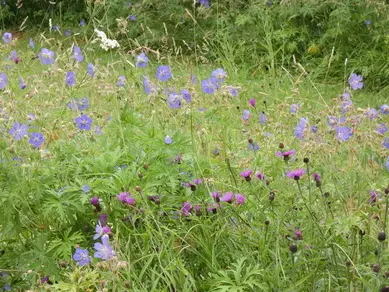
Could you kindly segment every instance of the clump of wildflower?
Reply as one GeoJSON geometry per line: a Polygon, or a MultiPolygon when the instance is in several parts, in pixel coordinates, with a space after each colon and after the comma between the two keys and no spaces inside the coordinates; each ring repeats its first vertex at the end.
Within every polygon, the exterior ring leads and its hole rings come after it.
{"type": "Polygon", "coordinates": [[[224,81],[227,76],[227,74],[222,68],[218,68],[212,72],[212,77],[216,78],[217,82],[220,83],[224,82],[224,81]]]}
{"type": "Polygon", "coordinates": [[[218,91],[219,85],[217,82],[217,79],[214,77],[212,77],[201,81],[201,87],[203,92],[207,94],[214,94],[217,89],[218,91]]]}
{"type": "Polygon", "coordinates": [[[251,178],[252,170],[248,169],[240,173],[240,176],[244,178],[247,182],[251,181],[251,178]]]}
{"type": "Polygon", "coordinates": [[[358,75],[354,73],[352,74],[351,74],[348,81],[350,86],[353,90],[357,90],[363,88],[364,85],[362,81],[363,79],[364,78],[360,75],[358,75]]]}
{"type": "Polygon", "coordinates": [[[80,266],[84,266],[90,263],[91,261],[90,256],[89,258],[89,253],[87,250],[79,248],[76,248],[76,250],[74,254],[73,253],[73,258],[77,263],[80,266]]]}
{"type": "Polygon", "coordinates": [[[287,177],[291,178],[295,180],[299,180],[301,177],[302,176],[305,174],[305,170],[303,169],[296,169],[298,170],[293,170],[286,173],[287,177]]]}
{"type": "Polygon", "coordinates": [[[117,199],[123,203],[129,205],[134,206],[135,204],[135,198],[133,198],[129,192],[122,192],[117,195],[117,199]]]}
{"type": "Polygon", "coordinates": [[[109,243],[109,236],[106,234],[105,233],[102,237],[101,243],[95,243],[94,245],[94,249],[97,251],[93,254],[95,258],[99,258],[103,260],[108,260],[112,258],[115,254],[114,250],[112,248],[109,243]]]}

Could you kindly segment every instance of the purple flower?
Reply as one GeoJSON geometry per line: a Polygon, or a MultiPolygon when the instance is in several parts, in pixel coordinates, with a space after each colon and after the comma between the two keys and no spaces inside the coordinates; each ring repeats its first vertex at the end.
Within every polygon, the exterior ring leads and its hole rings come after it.
{"type": "Polygon", "coordinates": [[[106,225],[108,220],[108,215],[106,214],[100,214],[98,218],[99,222],[101,222],[102,225],[106,225]]]}
{"type": "Polygon", "coordinates": [[[95,74],[94,69],[94,65],[91,63],[89,63],[87,67],[87,72],[91,77],[92,78],[93,78],[95,74]]]}
{"type": "Polygon", "coordinates": [[[169,145],[172,144],[173,141],[171,137],[167,135],[164,140],[165,144],[169,145]]]}
{"type": "Polygon", "coordinates": [[[80,115],[82,116],[77,117],[74,121],[77,125],[77,127],[81,130],[90,130],[91,128],[92,123],[92,119],[86,115],[84,114],[80,115]]]}
{"type": "Polygon", "coordinates": [[[54,63],[54,59],[55,55],[54,52],[45,48],[42,48],[41,52],[38,55],[38,56],[40,60],[43,65],[50,65],[54,63]]]}
{"type": "Polygon", "coordinates": [[[30,136],[29,142],[33,147],[38,148],[40,147],[42,143],[44,143],[45,140],[43,134],[41,133],[31,133],[30,136]]]}
{"type": "Polygon", "coordinates": [[[186,102],[189,103],[192,101],[192,95],[190,91],[186,89],[182,89],[184,90],[181,90],[181,94],[183,98],[183,100],[184,98],[186,102]]]}
{"type": "Polygon", "coordinates": [[[60,30],[60,26],[58,24],[51,27],[53,28],[50,30],[55,31],[59,31],[60,30]]]}
{"type": "Polygon", "coordinates": [[[372,204],[376,203],[379,196],[379,193],[376,192],[372,190],[370,192],[370,198],[369,203],[372,204]]]}
{"type": "Polygon", "coordinates": [[[121,192],[121,194],[120,192],[118,196],[117,194],[117,199],[123,203],[126,204],[131,205],[131,206],[135,205],[135,198],[132,197],[130,193],[126,192],[121,192]]]}
{"type": "Polygon", "coordinates": [[[287,177],[297,180],[300,179],[301,176],[305,174],[305,170],[303,169],[296,169],[298,170],[293,170],[286,173],[287,177]]]}
{"type": "Polygon", "coordinates": [[[267,122],[267,118],[264,112],[262,112],[260,113],[260,117],[259,121],[261,125],[262,123],[262,125],[266,123],[267,122]]]}
{"type": "Polygon", "coordinates": [[[219,87],[218,83],[217,82],[216,78],[212,77],[211,78],[204,80],[201,81],[201,86],[203,93],[210,94],[214,94],[214,93],[219,87]]]}
{"type": "Polygon", "coordinates": [[[69,71],[68,73],[67,71],[65,82],[66,80],[66,84],[71,87],[75,84],[75,75],[73,71],[69,71]]]}
{"type": "Polygon", "coordinates": [[[340,107],[339,111],[343,114],[349,111],[353,106],[353,104],[351,100],[347,100],[343,102],[340,107]]]}
{"type": "Polygon", "coordinates": [[[85,20],[83,19],[81,19],[79,23],[80,26],[85,26],[86,24],[85,20]]]}
{"type": "Polygon", "coordinates": [[[10,59],[16,63],[16,64],[19,63],[20,59],[18,58],[16,50],[12,50],[10,53],[10,59]]]}
{"type": "Polygon", "coordinates": [[[111,232],[111,230],[109,226],[108,225],[102,226],[101,222],[98,222],[98,223],[95,228],[95,232],[96,232],[93,238],[95,240],[99,238],[105,234],[110,234],[111,232]]]}
{"type": "Polygon", "coordinates": [[[384,135],[388,130],[387,126],[385,124],[381,123],[382,124],[377,125],[376,132],[380,133],[380,134],[384,135]]]}
{"type": "Polygon", "coordinates": [[[86,97],[82,97],[84,98],[78,98],[74,99],[67,104],[68,108],[69,108],[72,110],[77,110],[82,111],[88,108],[89,106],[88,98],[86,97]]]}
{"type": "Polygon", "coordinates": [[[353,90],[357,90],[363,88],[364,85],[362,81],[363,79],[364,78],[360,75],[354,74],[355,73],[351,74],[348,81],[350,86],[353,90]]]}
{"type": "Polygon", "coordinates": [[[301,230],[297,229],[296,229],[294,233],[294,239],[297,240],[302,240],[303,238],[303,236],[301,230]]]}
{"type": "Polygon", "coordinates": [[[28,126],[24,124],[21,124],[17,122],[15,122],[9,132],[9,134],[11,134],[15,140],[19,140],[23,138],[23,137],[27,135],[28,126]]]}
{"type": "Polygon", "coordinates": [[[198,80],[197,81],[197,76],[193,74],[191,76],[191,83],[193,84],[197,84],[198,80]]]}
{"type": "Polygon", "coordinates": [[[252,170],[248,169],[240,173],[240,176],[244,178],[246,181],[250,181],[251,179],[252,170]]]}
{"type": "Polygon", "coordinates": [[[339,119],[334,116],[328,116],[327,119],[327,123],[330,127],[334,128],[334,127],[345,123],[345,116],[341,116],[339,119]]]}
{"type": "Polygon", "coordinates": [[[145,53],[142,52],[142,53],[137,56],[136,57],[136,66],[138,67],[145,68],[147,65],[149,60],[145,53]]]}
{"type": "Polygon", "coordinates": [[[128,19],[131,21],[136,21],[136,16],[135,15],[131,15],[127,17],[129,18],[128,19]]]}
{"type": "Polygon", "coordinates": [[[169,105],[170,108],[181,108],[181,103],[182,99],[181,95],[174,93],[170,93],[167,101],[169,105]]]}
{"type": "Polygon", "coordinates": [[[221,196],[220,201],[230,203],[232,203],[234,199],[234,195],[233,192],[228,192],[222,195],[224,196],[221,196]]]}
{"type": "Polygon", "coordinates": [[[294,113],[293,114],[297,112],[300,108],[300,105],[298,104],[291,104],[290,109],[290,113],[294,113]]]}
{"type": "Polygon", "coordinates": [[[383,144],[382,145],[388,149],[389,149],[389,137],[386,137],[384,140],[383,144]]]}
{"type": "Polygon", "coordinates": [[[79,266],[84,266],[90,263],[91,261],[88,251],[84,249],[78,248],[76,248],[76,250],[74,254],[73,255],[73,259],[77,262],[79,266]]]}
{"type": "Polygon", "coordinates": [[[117,84],[119,87],[123,87],[125,85],[126,81],[126,80],[125,76],[119,76],[118,79],[117,84]]]}
{"type": "Polygon", "coordinates": [[[98,135],[102,135],[102,131],[101,126],[95,126],[95,134],[98,135]]]}
{"type": "Polygon", "coordinates": [[[352,135],[352,129],[348,127],[337,126],[335,129],[336,131],[336,137],[341,141],[345,141],[349,140],[352,135]]]}
{"type": "Polygon", "coordinates": [[[35,44],[32,39],[31,37],[29,40],[29,46],[34,49],[35,48],[35,44]]]}
{"type": "Polygon", "coordinates": [[[254,99],[251,99],[248,101],[251,106],[255,108],[256,106],[256,99],[252,98],[254,99]]]}
{"type": "Polygon", "coordinates": [[[365,114],[367,118],[372,120],[378,118],[378,112],[375,108],[372,108],[368,109],[365,113],[365,114]]]}
{"type": "Polygon", "coordinates": [[[300,118],[299,124],[296,127],[294,131],[294,135],[299,139],[302,140],[304,137],[305,132],[308,120],[309,119],[304,118],[300,118]]]}
{"type": "Polygon", "coordinates": [[[11,291],[11,285],[7,283],[7,284],[4,285],[2,289],[5,291],[11,291]]]}
{"type": "Polygon", "coordinates": [[[207,8],[211,7],[210,6],[210,0],[197,0],[197,4],[198,3],[203,6],[207,8]]]}
{"type": "Polygon", "coordinates": [[[93,254],[95,258],[99,258],[103,260],[108,260],[115,256],[115,253],[109,243],[109,236],[106,234],[105,233],[102,237],[102,243],[95,243],[94,245],[94,249],[97,251],[93,254]]]}
{"type": "Polygon", "coordinates": [[[244,204],[246,199],[245,198],[244,196],[238,193],[236,194],[235,195],[235,200],[236,204],[240,205],[244,204]]]}
{"type": "Polygon", "coordinates": [[[224,81],[227,76],[227,74],[222,68],[218,68],[212,72],[212,77],[216,78],[217,82],[220,83],[224,81]]]}
{"type": "Polygon", "coordinates": [[[249,110],[243,110],[242,115],[242,119],[246,122],[248,121],[250,117],[250,113],[249,110]]]}
{"type": "Polygon", "coordinates": [[[89,201],[91,205],[92,205],[97,208],[100,206],[100,201],[99,197],[92,197],[89,201]]]}
{"type": "Polygon", "coordinates": [[[388,113],[389,115],[389,106],[385,104],[381,106],[380,109],[381,114],[387,115],[388,113]]]}
{"type": "Polygon", "coordinates": [[[81,51],[80,47],[76,46],[74,46],[73,49],[73,55],[74,59],[78,62],[82,62],[84,59],[84,57],[81,51]]]}
{"type": "Polygon", "coordinates": [[[189,203],[191,202],[184,202],[182,205],[181,212],[182,216],[189,216],[191,211],[192,211],[193,208],[191,204],[189,203]]]}
{"type": "Polygon", "coordinates": [[[165,82],[172,78],[172,75],[170,66],[164,65],[162,65],[158,67],[156,73],[156,78],[160,80],[161,81],[165,82]]]}
{"type": "Polygon", "coordinates": [[[259,172],[256,174],[256,177],[260,180],[265,180],[265,175],[263,173],[259,172]]]}
{"type": "Polygon", "coordinates": [[[12,37],[13,38],[11,33],[7,32],[5,32],[2,37],[2,40],[6,43],[8,43],[12,41],[12,37]]]}
{"type": "Polygon", "coordinates": [[[249,143],[248,148],[249,149],[251,149],[255,152],[259,150],[260,148],[258,144],[254,142],[253,143],[249,143]]]}
{"type": "Polygon", "coordinates": [[[228,87],[227,90],[229,94],[231,97],[235,97],[238,96],[239,92],[238,88],[234,87],[228,87]]]}
{"type": "Polygon", "coordinates": [[[365,25],[367,26],[371,25],[371,20],[365,20],[365,25]]]}
{"type": "Polygon", "coordinates": [[[297,150],[293,149],[287,151],[281,152],[280,151],[276,152],[276,156],[280,157],[284,157],[284,160],[289,160],[290,156],[293,156],[294,155],[296,151],[297,150]]]}
{"type": "Polygon", "coordinates": [[[25,89],[26,87],[26,85],[23,80],[22,77],[19,77],[19,85],[20,89],[25,89]]]}
{"type": "Polygon", "coordinates": [[[316,183],[321,182],[321,178],[320,174],[316,173],[314,173],[313,176],[314,180],[316,183]]]}
{"type": "Polygon", "coordinates": [[[3,90],[6,86],[8,83],[8,76],[4,73],[0,73],[0,90],[3,90]]]}

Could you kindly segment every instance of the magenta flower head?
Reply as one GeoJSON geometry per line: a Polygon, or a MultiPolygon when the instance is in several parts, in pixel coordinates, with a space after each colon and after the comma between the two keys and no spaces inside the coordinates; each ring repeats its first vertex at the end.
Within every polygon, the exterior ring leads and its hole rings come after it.
{"type": "Polygon", "coordinates": [[[108,260],[112,258],[115,254],[114,250],[112,248],[109,243],[109,236],[106,234],[105,233],[102,237],[102,243],[95,243],[94,245],[94,249],[97,251],[93,254],[95,258],[99,258],[103,260],[108,260]]]}
{"type": "Polygon", "coordinates": [[[240,173],[240,176],[244,178],[245,178],[246,181],[250,181],[251,179],[252,170],[248,169],[249,170],[246,170],[240,173]]]}
{"type": "Polygon", "coordinates": [[[218,191],[214,192],[210,195],[214,198],[215,202],[219,203],[220,201],[220,192],[216,192],[218,191]]]}
{"type": "Polygon", "coordinates": [[[297,229],[296,229],[294,233],[294,239],[297,240],[303,240],[303,236],[301,230],[297,229]]]}
{"type": "Polygon", "coordinates": [[[256,177],[260,180],[265,180],[265,175],[262,173],[260,172],[256,174],[256,177]]]}
{"type": "Polygon", "coordinates": [[[77,125],[77,127],[81,130],[90,130],[91,128],[92,123],[92,119],[86,115],[84,114],[80,115],[82,116],[77,117],[74,121],[77,125]]]}
{"type": "Polygon", "coordinates": [[[244,204],[246,200],[244,196],[241,194],[237,193],[236,195],[235,193],[235,200],[236,204],[241,205],[243,205],[244,204]]]}
{"type": "Polygon", "coordinates": [[[91,205],[93,205],[96,209],[97,212],[100,212],[102,210],[100,204],[100,199],[97,197],[92,197],[89,201],[91,205]]]}
{"type": "Polygon", "coordinates": [[[164,65],[162,65],[158,67],[156,73],[156,78],[160,80],[161,81],[165,82],[172,78],[172,75],[170,66],[164,65]]]}
{"type": "Polygon", "coordinates": [[[11,33],[7,32],[5,32],[2,37],[2,40],[6,43],[8,43],[12,41],[12,37],[13,38],[11,33]]]}
{"type": "Polygon", "coordinates": [[[38,55],[38,56],[40,60],[43,65],[49,65],[53,64],[55,60],[54,59],[55,55],[54,52],[45,48],[42,48],[41,52],[38,55]]]}
{"type": "Polygon", "coordinates": [[[287,177],[291,178],[295,180],[298,180],[302,177],[301,176],[305,174],[305,170],[303,169],[296,169],[298,170],[293,170],[289,172],[286,173],[287,177]]]}
{"type": "Polygon", "coordinates": [[[76,250],[74,254],[73,253],[73,258],[77,263],[80,266],[84,266],[90,263],[91,261],[88,251],[84,249],[78,248],[76,248],[76,250]]]}
{"type": "Polygon", "coordinates": [[[362,81],[363,79],[364,78],[360,75],[354,74],[355,73],[351,74],[348,81],[350,86],[353,90],[357,90],[363,88],[364,85],[362,81]]]}
{"type": "Polygon", "coordinates": [[[200,204],[198,204],[194,206],[194,209],[196,216],[201,216],[202,214],[202,208],[200,204]]]}
{"type": "Polygon", "coordinates": [[[281,157],[283,157],[284,161],[289,161],[291,156],[293,156],[295,153],[296,152],[295,149],[291,149],[291,150],[280,152],[281,151],[276,152],[276,156],[281,157]]]}
{"type": "Polygon", "coordinates": [[[313,176],[315,182],[317,187],[320,187],[321,185],[321,178],[320,174],[316,173],[314,173],[313,176]]]}
{"type": "Polygon", "coordinates": [[[133,198],[129,192],[122,192],[117,195],[117,199],[123,203],[131,206],[135,205],[135,198],[133,198]]]}
{"type": "Polygon", "coordinates": [[[370,198],[369,203],[372,204],[376,203],[379,196],[379,193],[372,190],[370,192],[370,198]]]}
{"type": "Polygon", "coordinates": [[[233,192],[228,192],[224,194],[223,195],[220,199],[220,201],[230,203],[232,203],[234,199],[234,195],[233,192]]]}
{"type": "Polygon", "coordinates": [[[189,203],[191,202],[184,202],[182,205],[181,212],[182,216],[189,216],[191,211],[192,211],[193,208],[191,204],[189,203]]]}
{"type": "Polygon", "coordinates": [[[256,106],[256,99],[252,98],[254,99],[251,99],[248,101],[251,106],[255,108],[256,106]]]}
{"type": "Polygon", "coordinates": [[[136,57],[136,67],[145,68],[147,65],[149,61],[149,59],[146,55],[146,54],[142,52],[142,53],[137,56],[136,57]]]}

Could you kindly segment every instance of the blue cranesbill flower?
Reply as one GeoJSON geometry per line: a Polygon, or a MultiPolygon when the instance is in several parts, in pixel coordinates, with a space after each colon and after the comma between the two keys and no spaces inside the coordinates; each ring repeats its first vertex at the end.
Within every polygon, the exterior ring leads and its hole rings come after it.
{"type": "Polygon", "coordinates": [[[181,108],[181,106],[182,96],[178,94],[174,93],[170,93],[167,101],[170,108],[181,108]]]}
{"type": "Polygon", "coordinates": [[[38,148],[43,144],[45,140],[44,137],[42,133],[31,133],[30,136],[29,142],[33,147],[38,148]]]}
{"type": "Polygon", "coordinates": [[[264,123],[265,125],[267,121],[267,117],[264,112],[261,112],[260,114],[260,118],[259,120],[260,124],[264,125],[264,123]]]}
{"type": "Polygon", "coordinates": [[[192,100],[192,96],[191,92],[187,89],[182,89],[181,92],[181,94],[184,100],[188,103],[190,103],[192,100]]]}
{"type": "Polygon", "coordinates": [[[305,132],[307,126],[308,120],[307,118],[300,118],[299,123],[295,128],[294,133],[294,134],[298,139],[302,140],[304,138],[305,132]]]}
{"type": "Polygon", "coordinates": [[[165,82],[172,78],[172,75],[170,66],[166,65],[162,65],[158,67],[156,71],[156,78],[160,80],[161,81],[165,82]]]}
{"type": "Polygon", "coordinates": [[[203,92],[207,94],[214,94],[214,93],[217,89],[218,91],[219,85],[216,78],[214,77],[212,77],[201,81],[201,87],[203,92]]]}
{"type": "Polygon", "coordinates": [[[91,262],[91,258],[90,258],[88,250],[87,250],[80,248],[76,248],[76,250],[74,254],[73,253],[73,258],[77,263],[80,266],[84,266],[90,263],[91,262]]]}
{"type": "Polygon", "coordinates": [[[352,129],[348,127],[340,126],[338,126],[335,128],[336,132],[336,136],[338,140],[342,141],[346,141],[350,139],[352,135],[352,129]]]}
{"type": "Polygon", "coordinates": [[[44,48],[43,47],[41,51],[38,55],[39,58],[42,64],[46,65],[50,65],[54,63],[55,59],[54,61],[55,54],[54,52],[48,49],[44,48]]]}
{"type": "Polygon", "coordinates": [[[362,81],[363,79],[364,78],[360,75],[358,75],[354,73],[352,74],[351,74],[348,81],[350,86],[353,90],[357,90],[363,88],[364,85],[362,81]]]}
{"type": "Polygon", "coordinates": [[[8,76],[4,73],[0,73],[0,90],[2,90],[7,86],[8,82],[8,76]]]}
{"type": "Polygon", "coordinates": [[[74,59],[78,62],[82,62],[84,59],[84,57],[80,48],[80,47],[75,45],[73,48],[73,55],[74,59]]]}
{"type": "Polygon", "coordinates": [[[89,106],[89,102],[87,97],[82,97],[84,98],[76,98],[71,101],[67,104],[68,108],[72,109],[70,110],[75,110],[82,111],[88,108],[89,106]]]}
{"type": "Polygon", "coordinates": [[[134,15],[129,15],[128,18],[128,20],[132,21],[136,21],[136,16],[134,15]]]}
{"type": "Polygon", "coordinates": [[[12,41],[13,37],[11,33],[7,32],[5,32],[2,37],[2,40],[6,43],[10,43],[12,41]]]}
{"type": "Polygon", "coordinates": [[[383,142],[382,144],[385,148],[389,149],[389,137],[386,137],[383,142]]]}
{"type": "Polygon", "coordinates": [[[19,122],[15,122],[9,132],[9,134],[11,134],[15,140],[19,140],[26,136],[27,134],[28,126],[24,124],[20,124],[19,122]]]}
{"type": "Polygon", "coordinates": [[[139,67],[143,68],[147,67],[147,65],[149,61],[149,60],[145,53],[142,52],[142,53],[137,56],[136,57],[136,66],[139,67]]]}
{"type": "Polygon", "coordinates": [[[35,48],[35,44],[33,40],[32,39],[31,37],[29,40],[29,46],[34,49],[35,48]]]}
{"type": "Polygon", "coordinates": [[[82,130],[90,130],[91,128],[92,123],[92,119],[86,115],[84,114],[82,114],[82,115],[76,118],[75,119],[74,121],[79,129],[82,130]]]}
{"type": "Polygon", "coordinates": [[[87,69],[87,73],[92,77],[90,78],[93,78],[95,74],[94,69],[94,65],[92,63],[88,63],[87,69]]]}
{"type": "Polygon", "coordinates": [[[76,80],[75,79],[75,73],[72,71],[68,71],[70,72],[67,72],[65,80],[67,85],[71,87],[75,84],[76,80]]]}
{"type": "Polygon", "coordinates": [[[173,141],[171,137],[167,135],[164,140],[165,144],[169,145],[172,144],[173,141]]]}
{"type": "Polygon", "coordinates": [[[22,77],[19,77],[19,85],[20,89],[25,89],[26,87],[26,85],[23,80],[22,77]]]}
{"type": "Polygon", "coordinates": [[[388,131],[388,127],[383,123],[382,123],[378,125],[377,124],[376,132],[377,132],[383,135],[388,131]]]}
{"type": "Polygon", "coordinates": [[[216,79],[218,83],[222,83],[225,79],[227,77],[227,73],[222,68],[218,68],[212,72],[212,77],[216,78],[216,79]]]}
{"type": "Polygon", "coordinates": [[[386,104],[385,104],[381,106],[380,109],[381,114],[387,115],[388,113],[389,115],[389,106],[386,104]]]}
{"type": "Polygon", "coordinates": [[[368,109],[365,113],[365,114],[367,118],[372,120],[378,118],[379,115],[377,110],[375,108],[372,108],[368,109]]]}
{"type": "Polygon", "coordinates": [[[103,242],[99,243],[95,243],[94,245],[94,249],[97,251],[93,254],[95,258],[99,258],[103,260],[108,260],[115,256],[115,253],[112,247],[110,246],[109,241],[109,236],[106,234],[105,233],[102,237],[101,241],[103,242]]]}
{"type": "Polygon", "coordinates": [[[126,79],[125,76],[119,76],[118,78],[117,85],[120,87],[124,87],[126,83],[126,79]]]}

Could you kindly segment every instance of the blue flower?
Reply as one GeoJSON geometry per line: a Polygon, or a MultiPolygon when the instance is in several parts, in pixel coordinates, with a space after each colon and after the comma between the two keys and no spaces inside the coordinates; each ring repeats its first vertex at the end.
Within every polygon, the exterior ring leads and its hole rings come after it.
{"type": "Polygon", "coordinates": [[[6,86],[8,83],[8,76],[4,73],[0,73],[0,90],[3,90],[6,86]]]}
{"type": "Polygon", "coordinates": [[[39,148],[42,143],[44,143],[45,140],[43,134],[41,133],[31,133],[30,136],[29,142],[33,147],[38,148],[39,148]]]}
{"type": "Polygon", "coordinates": [[[363,79],[364,78],[360,75],[354,74],[355,73],[351,74],[348,81],[350,86],[353,90],[357,90],[363,88],[364,85],[362,81],[363,79]]]}
{"type": "Polygon", "coordinates": [[[216,78],[216,79],[218,82],[219,83],[223,82],[227,76],[227,74],[222,68],[218,68],[212,72],[212,77],[216,78]]]}
{"type": "Polygon", "coordinates": [[[235,97],[238,96],[239,92],[238,88],[234,87],[228,87],[227,89],[229,94],[231,97],[235,97]]]}
{"type": "Polygon", "coordinates": [[[250,113],[249,110],[243,110],[242,113],[242,118],[244,121],[248,121],[250,117],[250,113]]]}
{"type": "Polygon", "coordinates": [[[385,104],[381,106],[380,109],[381,114],[387,115],[388,113],[389,115],[389,106],[385,104]]]}
{"type": "Polygon", "coordinates": [[[255,152],[259,150],[260,148],[258,144],[254,142],[253,143],[249,143],[248,148],[249,149],[253,150],[255,152]]]}
{"type": "Polygon", "coordinates": [[[380,134],[384,135],[388,130],[387,126],[385,124],[381,123],[382,124],[377,125],[376,132],[380,133],[380,134]]]}
{"type": "Polygon", "coordinates": [[[6,43],[8,43],[12,41],[12,37],[13,38],[11,33],[7,32],[5,32],[2,37],[2,40],[6,43]]]}
{"type": "Polygon", "coordinates": [[[75,84],[76,80],[75,82],[75,76],[74,72],[70,71],[68,73],[67,71],[65,82],[66,80],[66,84],[71,87],[75,84]]]}
{"type": "Polygon", "coordinates": [[[192,95],[190,91],[186,89],[182,89],[184,90],[181,90],[181,92],[183,99],[186,99],[184,100],[188,103],[190,103],[192,99],[192,95]]]}
{"type": "Polygon", "coordinates": [[[26,85],[23,80],[22,77],[19,77],[19,85],[20,89],[25,89],[26,87],[26,85]]]}
{"type": "Polygon", "coordinates": [[[136,16],[134,15],[129,15],[128,18],[128,20],[132,21],[136,21],[136,16]]]}
{"type": "Polygon", "coordinates": [[[76,46],[74,46],[73,49],[73,55],[74,59],[78,62],[82,62],[84,59],[84,57],[81,51],[80,47],[76,46]]]}
{"type": "Polygon", "coordinates": [[[82,191],[85,191],[83,192],[88,193],[91,189],[89,185],[84,185],[81,187],[82,191]]]}
{"type": "Polygon", "coordinates": [[[156,78],[164,82],[172,78],[172,75],[170,66],[164,65],[162,65],[158,67],[156,73],[156,78]]]}
{"type": "Polygon", "coordinates": [[[207,8],[211,7],[210,6],[210,0],[197,0],[197,4],[198,3],[203,6],[207,8]]]}
{"type": "Polygon", "coordinates": [[[136,57],[136,66],[138,67],[145,68],[147,65],[149,60],[147,56],[143,52],[137,56],[136,57]]]}
{"type": "Polygon", "coordinates": [[[109,243],[109,236],[106,234],[105,233],[102,237],[102,243],[95,243],[94,245],[94,249],[97,251],[93,254],[95,258],[99,258],[103,260],[107,260],[115,256],[115,253],[109,243]]]}
{"type": "Polygon", "coordinates": [[[294,131],[294,135],[299,139],[301,140],[305,137],[304,136],[308,121],[308,119],[304,118],[300,118],[299,123],[296,127],[294,131]]]}
{"type": "Polygon", "coordinates": [[[365,113],[366,117],[372,120],[373,119],[379,118],[378,117],[378,112],[375,108],[372,108],[368,109],[365,113]]]}
{"type": "Polygon", "coordinates": [[[300,105],[298,104],[291,104],[290,109],[290,113],[294,113],[293,114],[297,112],[300,108],[300,105]]]}
{"type": "Polygon", "coordinates": [[[77,127],[81,130],[90,130],[91,128],[92,123],[92,119],[86,115],[84,114],[75,119],[74,121],[77,125],[77,127]]]}
{"type": "Polygon", "coordinates": [[[120,87],[124,87],[125,83],[126,85],[126,80],[125,76],[119,76],[118,78],[117,85],[120,87]]]}
{"type": "Polygon", "coordinates": [[[76,248],[76,250],[74,254],[73,253],[73,258],[77,263],[80,266],[84,266],[90,263],[91,261],[90,256],[89,258],[89,253],[87,250],[79,248],[76,248]]]}
{"type": "Polygon", "coordinates": [[[259,120],[260,124],[265,124],[267,122],[267,118],[264,112],[261,112],[260,115],[260,119],[259,120]]]}
{"type": "Polygon", "coordinates": [[[173,141],[171,137],[167,135],[164,140],[165,144],[170,145],[173,141]]]}
{"type": "Polygon", "coordinates": [[[91,63],[89,63],[87,67],[87,73],[93,78],[95,74],[94,69],[94,65],[91,63]]]}
{"type": "Polygon", "coordinates": [[[338,126],[335,128],[336,132],[336,137],[341,141],[345,141],[349,140],[352,135],[352,129],[348,127],[340,126],[338,126]]]}
{"type": "Polygon", "coordinates": [[[84,98],[80,98],[74,99],[66,105],[72,110],[77,110],[82,111],[88,108],[89,106],[88,98],[86,97],[82,97],[84,98]]]}
{"type": "Polygon", "coordinates": [[[70,30],[66,30],[64,33],[65,36],[70,36],[71,35],[71,31],[70,30]]]}
{"type": "Polygon", "coordinates": [[[168,103],[170,108],[179,108],[181,107],[181,103],[182,97],[179,95],[175,93],[170,93],[167,101],[168,103]]]}
{"type": "Polygon", "coordinates": [[[201,87],[203,92],[207,94],[214,94],[214,93],[219,87],[218,82],[217,84],[217,80],[215,77],[211,77],[211,78],[204,80],[201,81],[201,87]]]}
{"type": "Polygon", "coordinates": [[[11,134],[15,140],[19,140],[26,136],[27,134],[28,126],[24,124],[21,124],[17,122],[15,122],[9,132],[9,134],[11,134]]]}
{"type": "Polygon", "coordinates": [[[43,48],[39,54],[38,56],[42,64],[47,65],[53,64],[54,62],[54,56],[55,56],[54,52],[45,48],[43,48]]]}
{"type": "Polygon", "coordinates": [[[388,149],[389,149],[389,137],[385,138],[382,145],[388,149]]]}
{"type": "Polygon", "coordinates": [[[35,48],[35,44],[32,39],[31,37],[29,40],[29,46],[34,49],[35,48]]]}
{"type": "Polygon", "coordinates": [[[85,20],[83,19],[81,19],[79,23],[80,26],[85,26],[86,24],[85,20]]]}

